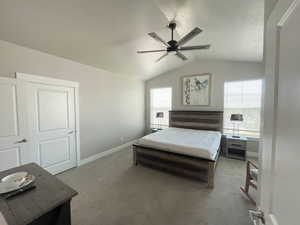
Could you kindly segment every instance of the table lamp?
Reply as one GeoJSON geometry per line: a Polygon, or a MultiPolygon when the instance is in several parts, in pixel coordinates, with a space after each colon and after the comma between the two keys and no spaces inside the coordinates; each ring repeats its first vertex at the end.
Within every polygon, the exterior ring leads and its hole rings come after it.
{"type": "Polygon", "coordinates": [[[233,133],[232,137],[238,138],[240,137],[239,134],[239,125],[241,121],[242,123],[243,119],[243,115],[241,114],[231,114],[230,121],[234,122],[233,123],[233,133]],[[237,135],[235,135],[235,123],[237,123],[237,135]]]}
{"type": "MultiPolygon", "coordinates": [[[[162,112],[157,112],[156,114],[156,118],[164,118],[164,113],[162,112]]],[[[158,129],[162,129],[160,127],[160,121],[159,123],[160,119],[158,119],[158,129]]]]}

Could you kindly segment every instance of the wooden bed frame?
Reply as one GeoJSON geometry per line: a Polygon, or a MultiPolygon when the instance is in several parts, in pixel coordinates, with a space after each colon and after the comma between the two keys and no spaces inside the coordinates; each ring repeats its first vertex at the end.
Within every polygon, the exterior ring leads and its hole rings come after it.
{"type": "MultiPolygon", "coordinates": [[[[133,155],[134,165],[140,164],[156,168],[162,169],[166,171],[202,180],[204,179],[207,183],[209,188],[214,188],[214,175],[221,149],[221,143],[217,154],[213,160],[202,158],[183,155],[181,154],[168,152],[161,149],[151,148],[142,145],[136,144],[133,145],[133,155]]],[[[169,120],[169,126],[172,127],[192,129],[218,131],[222,132],[223,124],[223,111],[170,111],[169,120]]]]}

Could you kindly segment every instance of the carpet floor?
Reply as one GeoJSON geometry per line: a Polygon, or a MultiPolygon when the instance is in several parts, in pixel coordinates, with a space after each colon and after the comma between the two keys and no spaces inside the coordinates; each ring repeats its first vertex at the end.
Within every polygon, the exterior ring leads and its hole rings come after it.
{"type": "Polygon", "coordinates": [[[85,165],[65,172],[56,176],[61,180],[72,187],[79,192],[79,195],[72,200],[72,224],[75,225],[252,225],[248,215],[248,209],[254,208],[245,197],[240,192],[239,187],[244,183],[245,169],[246,165],[245,162],[221,157],[217,170],[215,180],[215,188],[212,190],[207,188],[204,183],[173,175],[157,170],[141,166],[133,166],[132,159],[132,153],[129,148],[118,152],[85,165]]]}

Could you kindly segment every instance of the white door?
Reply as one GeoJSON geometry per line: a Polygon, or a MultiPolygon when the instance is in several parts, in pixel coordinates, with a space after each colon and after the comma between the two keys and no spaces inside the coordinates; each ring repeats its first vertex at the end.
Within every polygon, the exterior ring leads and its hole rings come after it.
{"type": "Polygon", "coordinates": [[[20,108],[22,108],[21,90],[18,83],[15,79],[4,78],[0,78],[0,171],[15,167],[23,164],[22,160],[25,160],[24,154],[26,154],[28,144],[26,134],[26,126],[24,118],[24,114],[20,114],[20,108]]]}
{"type": "Polygon", "coordinates": [[[265,104],[264,121],[264,132],[262,160],[262,173],[260,181],[260,207],[264,213],[267,225],[299,225],[300,199],[299,191],[300,187],[300,177],[299,173],[300,169],[300,5],[299,0],[294,1],[290,0],[279,0],[269,19],[267,29],[266,64],[265,104]]]}
{"type": "Polygon", "coordinates": [[[50,85],[31,82],[26,82],[26,92],[28,117],[29,137],[31,147],[29,153],[34,161],[53,174],[56,174],[65,170],[76,166],[76,154],[75,113],[75,105],[74,88],[61,86],[50,85]]]}

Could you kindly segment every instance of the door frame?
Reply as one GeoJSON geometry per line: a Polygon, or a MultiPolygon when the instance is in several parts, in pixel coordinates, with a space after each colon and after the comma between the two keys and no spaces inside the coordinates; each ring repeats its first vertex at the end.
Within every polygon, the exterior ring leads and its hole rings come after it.
{"type": "Polygon", "coordinates": [[[79,99],[79,82],[64,80],[47,77],[36,75],[28,74],[24,73],[16,72],[16,79],[24,82],[35,83],[50,85],[60,86],[73,88],[74,90],[74,97],[75,103],[74,101],[75,107],[75,139],[76,159],[76,167],[79,167],[80,163],[81,154],[80,147],[80,128],[79,99]]]}
{"type": "Polygon", "coordinates": [[[259,159],[259,163],[261,167],[261,173],[259,173],[258,186],[258,209],[263,210],[267,224],[279,224],[272,212],[272,199],[273,191],[272,187],[274,170],[276,157],[276,144],[277,138],[276,134],[277,126],[278,92],[279,78],[279,60],[280,52],[279,48],[280,42],[280,33],[282,28],[295,8],[300,6],[300,0],[289,0],[281,1],[279,0],[274,7],[266,23],[265,53],[265,57],[264,61],[265,65],[265,82],[263,90],[263,105],[262,116],[263,120],[261,125],[261,129],[264,137],[260,144],[259,159]]]}

